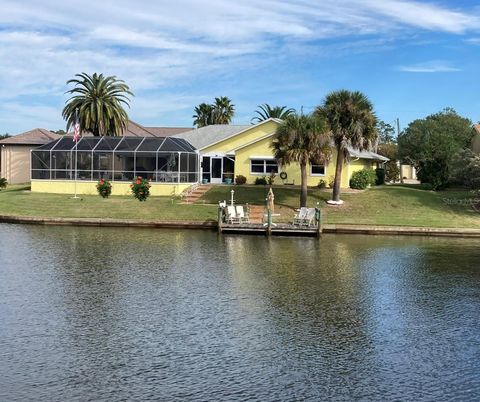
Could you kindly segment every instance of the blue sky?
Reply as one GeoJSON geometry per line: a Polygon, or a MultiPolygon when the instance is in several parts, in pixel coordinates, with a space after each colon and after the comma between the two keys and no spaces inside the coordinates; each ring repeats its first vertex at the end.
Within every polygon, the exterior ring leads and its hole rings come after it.
{"type": "Polygon", "coordinates": [[[403,128],[411,121],[450,106],[476,122],[480,120],[480,6],[472,1],[345,0],[237,1],[226,0],[128,1],[66,1],[0,0],[0,132],[18,133],[37,127],[57,130],[64,127],[61,111],[67,98],[65,82],[79,72],[102,72],[125,80],[135,94],[131,103],[130,118],[146,126],[192,126],[193,107],[202,102],[211,102],[215,96],[229,96],[236,106],[235,124],[249,123],[258,104],[283,105],[310,112],[329,91],[343,88],[363,91],[373,102],[379,118],[391,123],[398,117],[403,128]]]}

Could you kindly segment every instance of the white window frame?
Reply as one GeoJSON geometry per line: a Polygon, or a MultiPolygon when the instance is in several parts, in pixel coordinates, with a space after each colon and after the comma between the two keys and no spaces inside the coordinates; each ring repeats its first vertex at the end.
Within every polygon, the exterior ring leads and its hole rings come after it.
{"type": "Polygon", "coordinates": [[[326,165],[324,164],[311,164],[310,167],[310,172],[311,176],[320,177],[324,177],[326,174],[326,165]],[[313,173],[313,166],[323,166],[324,173],[323,174],[313,173]]]}
{"type": "MultiPolygon", "coordinates": [[[[260,157],[256,158],[252,157],[250,159],[250,175],[259,176],[267,176],[271,174],[271,172],[266,172],[267,166],[267,161],[271,162],[275,162],[277,167],[277,172],[275,173],[276,175],[280,171],[280,167],[278,163],[275,159],[276,158],[266,158],[260,157]],[[253,172],[252,169],[252,162],[255,160],[263,160],[263,172],[253,172]]],[[[259,166],[259,163],[255,165],[259,166]]]]}

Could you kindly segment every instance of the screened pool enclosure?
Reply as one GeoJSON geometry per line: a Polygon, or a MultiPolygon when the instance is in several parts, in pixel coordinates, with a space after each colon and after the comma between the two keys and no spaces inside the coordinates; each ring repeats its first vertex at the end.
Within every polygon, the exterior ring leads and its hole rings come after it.
{"type": "Polygon", "coordinates": [[[77,180],[94,181],[101,179],[106,179],[114,181],[131,181],[134,177],[141,176],[155,183],[193,183],[198,181],[198,172],[199,158],[196,149],[189,143],[183,139],[168,137],[83,137],[76,143],[69,137],[64,137],[33,150],[31,154],[31,179],[36,180],[74,180],[76,175],[77,180]]]}

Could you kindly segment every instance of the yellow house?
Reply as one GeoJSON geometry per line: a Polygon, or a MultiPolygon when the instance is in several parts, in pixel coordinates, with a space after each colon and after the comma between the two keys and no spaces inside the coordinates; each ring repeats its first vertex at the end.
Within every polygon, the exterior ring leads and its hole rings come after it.
{"type": "MultiPolygon", "coordinates": [[[[271,145],[272,139],[278,126],[281,124],[281,120],[272,118],[254,125],[212,125],[174,135],[191,143],[199,152],[201,162],[199,176],[204,183],[220,183],[233,181],[236,176],[241,175],[246,177],[248,184],[253,184],[256,178],[269,175],[275,173],[275,184],[301,184],[300,169],[297,164],[291,164],[287,166],[279,166],[274,157],[271,145]]],[[[349,188],[349,181],[353,172],[367,168],[375,168],[378,164],[385,163],[388,159],[376,153],[349,149],[350,158],[343,170],[341,185],[349,188]]],[[[332,181],[335,172],[336,154],[327,165],[308,165],[308,186],[317,186],[320,180],[324,180],[327,184],[332,181]]]]}

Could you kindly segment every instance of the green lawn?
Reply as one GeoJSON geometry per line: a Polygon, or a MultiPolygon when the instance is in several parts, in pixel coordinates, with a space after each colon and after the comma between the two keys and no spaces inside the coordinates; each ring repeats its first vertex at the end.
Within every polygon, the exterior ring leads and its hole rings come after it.
{"type": "MultiPolygon", "coordinates": [[[[9,186],[7,190],[0,191],[0,215],[12,215],[54,217],[74,217],[161,220],[195,220],[199,221],[216,220],[217,214],[216,204],[221,200],[230,200],[230,189],[236,190],[234,196],[236,203],[264,205],[267,187],[259,186],[214,186],[208,193],[194,205],[180,205],[180,200],[167,197],[150,197],[144,204],[130,197],[113,196],[108,199],[103,199],[98,196],[82,196],[81,200],[76,200],[68,195],[30,193],[27,186],[9,186]]],[[[447,198],[463,199],[471,196],[466,191],[431,192],[420,187],[400,186],[381,186],[362,192],[345,192],[341,195],[346,204],[340,207],[328,207],[325,203],[330,197],[330,190],[309,189],[308,205],[314,207],[318,201],[323,213],[323,222],[328,223],[441,227],[480,228],[480,215],[469,206],[459,205],[447,205],[442,199],[447,198]]],[[[290,221],[299,202],[299,188],[288,186],[274,186],[276,212],[281,214],[274,220],[281,221],[290,221]]]]}

